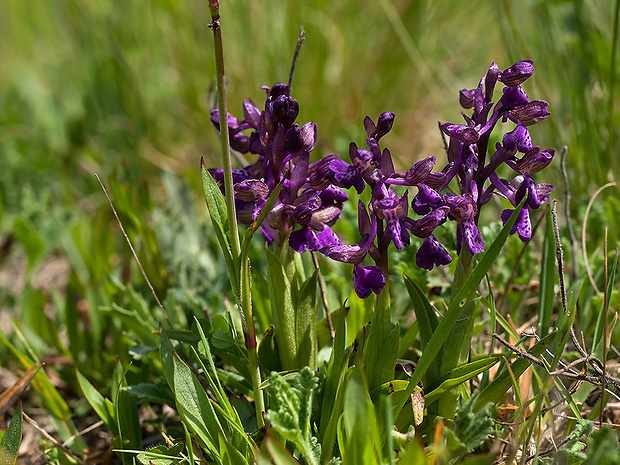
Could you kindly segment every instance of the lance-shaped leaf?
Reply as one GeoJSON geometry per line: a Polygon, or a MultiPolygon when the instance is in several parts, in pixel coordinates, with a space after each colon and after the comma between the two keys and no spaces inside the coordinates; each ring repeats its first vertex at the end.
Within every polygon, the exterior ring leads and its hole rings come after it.
{"type": "Polygon", "coordinates": [[[4,433],[0,442],[0,464],[5,465],[15,465],[22,437],[22,412],[21,401],[10,423],[8,428],[4,433]]]}
{"type": "Polygon", "coordinates": [[[239,266],[235,264],[234,258],[231,250],[230,241],[227,234],[228,215],[225,200],[217,183],[213,178],[206,167],[204,159],[201,159],[201,170],[203,190],[210,217],[228,269],[234,291],[238,296],[239,286],[239,278],[238,274],[239,266]]]}

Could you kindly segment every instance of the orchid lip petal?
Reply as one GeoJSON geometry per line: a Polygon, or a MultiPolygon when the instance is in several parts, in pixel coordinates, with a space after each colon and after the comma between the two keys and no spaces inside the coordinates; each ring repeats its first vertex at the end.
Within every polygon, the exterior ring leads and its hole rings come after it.
{"type": "Polygon", "coordinates": [[[353,272],[353,278],[354,290],[359,297],[363,299],[369,297],[371,293],[379,294],[386,284],[386,280],[382,270],[378,267],[373,265],[367,266],[363,266],[355,265],[353,272]]]}
{"type": "Polygon", "coordinates": [[[441,266],[449,264],[452,260],[451,256],[433,235],[429,235],[424,240],[416,255],[416,263],[418,267],[423,268],[430,271],[435,266],[441,266]]]}

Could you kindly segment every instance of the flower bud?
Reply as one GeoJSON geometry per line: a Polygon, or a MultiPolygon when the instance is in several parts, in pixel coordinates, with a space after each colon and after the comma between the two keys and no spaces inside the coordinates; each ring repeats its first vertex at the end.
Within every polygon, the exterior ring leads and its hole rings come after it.
{"type": "Polygon", "coordinates": [[[534,71],[533,61],[528,59],[519,61],[509,68],[503,71],[500,75],[500,81],[507,86],[511,87],[518,86],[530,77],[534,71]]]}
{"type": "Polygon", "coordinates": [[[297,117],[299,110],[298,102],[293,98],[282,95],[274,99],[272,106],[272,120],[276,123],[282,124],[286,128],[290,128],[297,117]]]}

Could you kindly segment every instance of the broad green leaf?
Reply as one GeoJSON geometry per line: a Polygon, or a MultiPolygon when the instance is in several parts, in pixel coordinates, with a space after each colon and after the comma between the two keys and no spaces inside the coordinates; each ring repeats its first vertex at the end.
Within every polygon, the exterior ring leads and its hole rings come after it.
{"type": "Polygon", "coordinates": [[[280,355],[280,361],[284,370],[300,369],[295,363],[297,356],[298,343],[296,339],[295,318],[295,313],[293,307],[291,291],[291,283],[286,275],[282,263],[278,257],[265,246],[269,280],[269,291],[272,308],[273,320],[275,327],[275,336],[276,342],[280,355]]]}
{"type": "Polygon", "coordinates": [[[367,375],[368,383],[371,390],[394,378],[395,365],[399,342],[400,330],[398,324],[393,328],[391,327],[390,304],[390,295],[387,286],[376,298],[375,312],[366,342],[363,349],[363,360],[367,375]]]}
{"type": "Polygon", "coordinates": [[[218,433],[222,428],[211,403],[199,381],[195,377],[187,365],[175,353],[172,358],[174,366],[174,390],[177,406],[177,410],[185,425],[193,434],[198,443],[203,447],[220,462],[221,456],[219,445],[218,433]]]}
{"type": "Polygon", "coordinates": [[[316,297],[317,293],[318,269],[305,281],[301,287],[298,299],[294,306],[295,318],[295,339],[298,346],[296,361],[298,367],[308,366],[312,369],[316,369],[316,322],[317,302],[316,297]]]}
{"type": "Polygon", "coordinates": [[[12,419],[7,430],[4,433],[0,442],[0,465],[13,465],[16,461],[22,437],[22,411],[21,402],[20,402],[12,419]]]}
{"type": "Polygon", "coordinates": [[[402,398],[395,408],[395,418],[399,414],[412,391],[425,374],[427,370],[442,349],[444,342],[450,337],[453,328],[465,307],[477,290],[478,286],[490,268],[494,263],[508,237],[511,230],[526,199],[526,197],[515,210],[492,244],[474,269],[450,304],[434,333],[419,361],[407,389],[407,395],[402,398]]]}
{"type": "Polygon", "coordinates": [[[425,394],[426,405],[432,404],[435,400],[448,391],[487,370],[499,362],[500,358],[498,357],[488,357],[479,360],[473,361],[464,365],[457,367],[450,373],[448,378],[444,381],[435,389],[425,394]]]}
{"type": "Polygon", "coordinates": [[[455,419],[454,423],[445,430],[447,434],[449,447],[461,457],[466,452],[470,452],[481,446],[494,429],[494,424],[490,414],[489,404],[484,405],[483,407],[477,410],[473,409],[478,393],[474,393],[469,399],[461,404],[458,410],[458,414],[455,419]]]}
{"type": "Polygon", "coordinates": [[[379,430],[373,405],[368,394],[368,389],[360,366],[353,367],[353,373],[347,384],[345,395],[343,413],[343,424],[345,436],[345,443],[340,445],[344,462],[352,465],[363,464],[383,463],[381,452],[380,438],[372,433],[379,430]]]}
{"type": "MultiPolygon", "coordinates": [[[[444,343],[442,349],[436,358],[439,362],[439,376],[441,378],[451,372],[459,365],[465,363],[469,357],[474,320],[474,315],[475,311],[478,307],[479,297],[468,301],[462,310],[460,315],[457,321],[452,328],[450,336],[444,343]]],[[[458,392],[453,391],[452,393],[444,393],[445,395],[440,397],[436,406],[432,406],[430,402],[426,402],[430,413],[436,413],[447,418],[452,418],[456,412],[458,396],[458,392]]],[[[438,379],[431,379],[427,375],[425,386],[428,390],[437,387],[438,379]]]]}
{"type": "Polygon", "coordinates": [[[411,300],[418,324],[420,334],[421,350],[424,351],[428,344],[433,334],[439,323],[439,319],[434,308],[418,284],[406,275],[404,275],[404,281],[411,300]]]}
{"type": "Polygon", "coordinates": [[[207,378],[214,394],[219,404],[214,404],[214,407],[220,412],[222,420],[226,422],[231,435],[231,441],[230,446],[237,451],[244,451],[244,460],[249,459],[249,456],[245,457],[248,452],[248,445],[254,450],[256,450],[256,446],[252,440],[245,434],[244,426],[237,412],[230,403],[226,392],[222,386],[211,352],[209,344],[201,325],[196,320],[196,325],[201,337],[201,341],[198,347],[202,356],[207,359],[208,367],[204,365],[203,358],[199,357],[195,349],[192,348],[200,364],[204,374],[207,378]]]}
{"type": "Polygon", "coordinates": [[[344,387],[346,384],[348,370],[347,365],[348,357],[345,357],[346,331],[345,318],[345,313],[341,312],[338,320],[333,348],[327,368],[323,391],[319,429],[322,448],[322,461],[324,462],[329,459],[332,455],[336,440],[336,429],[338,420],[342,412],[344,397],[344,387]]]}
{"type": "Polygon", "coordinates": [[[78,382],[86,399],[96,413],[111,433],[115,437],[119,435],[118,427],[114,411],[114,407],[111,401],[103,397],[91,383],[78,370],[77,372],[78,382]]]}

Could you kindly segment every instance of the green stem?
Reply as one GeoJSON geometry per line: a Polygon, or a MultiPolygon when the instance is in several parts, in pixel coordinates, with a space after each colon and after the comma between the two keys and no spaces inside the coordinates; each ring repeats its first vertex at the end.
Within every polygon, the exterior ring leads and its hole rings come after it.
{"type": "Polygon", "coordinates": [[[261,376],[258,359],[256,331],[253,318],[251,298],[251,284],[250,263],[249,259],[244,250],[244,254],[241,265],[242,269],[241,280],[241,312],[245,345],[248,353],[251,379],[254,396],[257,424],[259,429],[265,425],[264,421],[265,405],[263,392],[259,387],[261,383],[261,376]]]}
{"type": "MultiPolygon", "coordinates": [[[[227,208],[229,231],[229,235],[233,258],[233,264],[239,267],[237,259],[240,255],[240,244],[237,221],[233,188],[232,165],[229,137],[228,119],[223,52],[219,7],[217,0],[210,0],[209,4],[212,18],[210,25],[214,33],[214,42],[218,97],[218,103],[220,126],[220,136],[224,175],[224,179],[225,193],[227,208]]],[[[239,299],[239,289],[235,289],[237,294],[235,298],[239,299]]],[[[236,269],[234,274],[238,274],[240,270],[236,269]]]]}
{"type": "Polygon", "coordinates": [[[252,313],[249,250],[249,240],[247,248],[242,257],[238,228],[233,188],[232,165],[229,136],[227,102],[226,93],[223,50],[219,9],[219,4],[217,0],[209,0],[212,21],[209,26],[213,29],[218,95],[218,104],[220,124],[220,136],[224,175],[225,196],[226,200],[231,251],[233,257],[234,275],[238,279],[231,279],[232,283],[241,283],[233,290],[240,310],[245,344],[248,354],[258,428],[263,428],[265,408],[263,393],[259,388],[261,381],[261,375],[258,361],[256,332],[252,313]]]}

